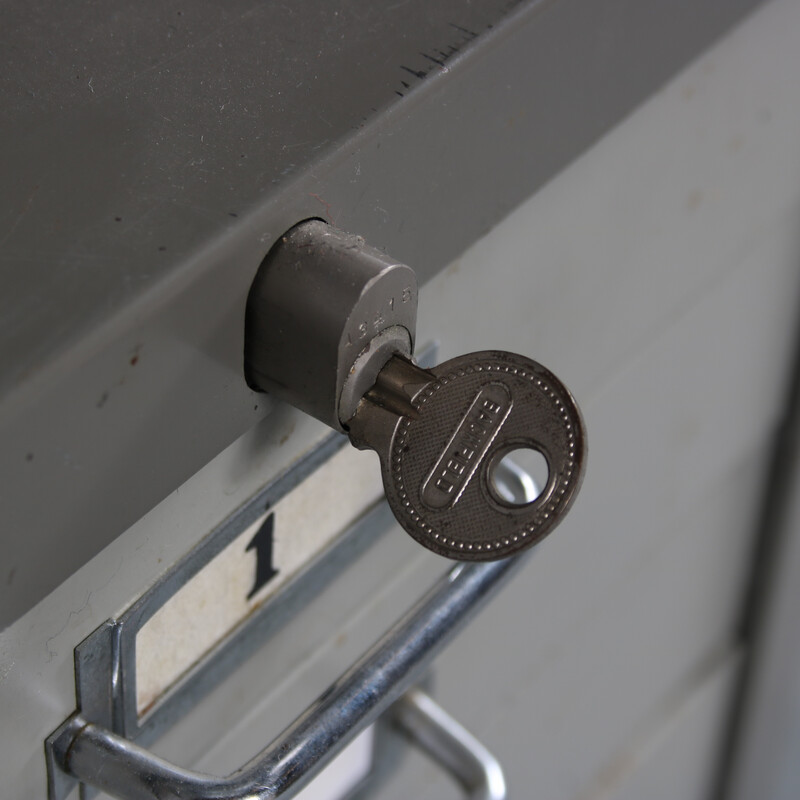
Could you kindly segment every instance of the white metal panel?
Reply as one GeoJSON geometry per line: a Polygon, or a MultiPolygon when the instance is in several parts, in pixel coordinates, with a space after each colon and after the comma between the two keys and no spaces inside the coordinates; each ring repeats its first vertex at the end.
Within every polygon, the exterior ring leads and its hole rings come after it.
{"type": "Polygon", "coordinates": [[[706,800],[715,792],[715,773],[708,766],[719,763],[731,717],[730,710],[732,701],[735,697],[741,664],[741,652],[734,651],[713,662],[711,673],[703,674],[667,701],[653,729],[643,730],[600,777],[596,784],[581,800],[706,800]]]}
{"type": "MultiPolygon", "coordinates": [[[[438,697],[504,757],[513,793],[569,799],[588,789],[658,702],[715,649],[733,641],[756,532],[756,518],[770,443],[784,400],[799,291],[800,142],[800,6],[786,2],[769,5],[706,55],[421,291],[421,329],[441,339],[445,356],[455,349],[494,346],[528,351],[555,367],[583,402],[589,433],[589,464],[584,490],[570,517],[521,577],[441,660],[438,697]]],[[[445,782],[414,758],[414,768],[397,776],[379,797],[439,797],[445,782]]],[[[707,786],[717,765],[711,761],[693,774],[707,786]]]]}

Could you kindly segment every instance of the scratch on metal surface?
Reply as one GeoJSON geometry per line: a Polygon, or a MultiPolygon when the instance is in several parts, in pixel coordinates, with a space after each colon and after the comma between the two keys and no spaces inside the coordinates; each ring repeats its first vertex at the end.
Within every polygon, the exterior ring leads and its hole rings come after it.
{"type": "Polygon", "coordinates": [[[315,193],[309,193],[309,195],[319,201],[325,208],[325,213],[326,217],[331,224],[335,224],[335,220],[331,217],[331,208],[330,204],[322,198],[319,194],[315,193]]]}
{"type": "Polygon", "coordinates": [[[4,244],[13,234],[19,225],[25,217],[30,212],[35,196],[39,189],[39,185],[35,185],[28,197],[23,208],[14,221],[5,236],[0,240],[0,244],[4,244]]]}
{"type": "Polygon", "coordinates": [[[69,625],[73,617],[77,617],[85,610],[89,607],[92,595],[94,590],[90,590],[87,594],[86,599],[79,609],[70,611],[62,627],[45,640],[45,648],[48,655],[47,663],[51,662],[58,656],[58,650],[51,647],[51,643],[63,633],[69,625]]]}
{"type": "MultiPolygon", "coordinates": [[[[477,31],[459,24],[450,22],[448,26],[460,35],[459,40],[440,49],[436,47],[432,52],[419,52],[418,55],[434,66],[427,66],[416,68],[403,64],[399,65],[399,69],[422,81],[434,71],[445,74],[451,72],[447,62],[460,52],[467,45],[479,37],[482,31],[488,31],[493,28],[493,24],[486,24],[477,31]]],[[[401,97],[405,97],[406,91],[412,88],[408,81],[401,80],[403,90],[395,90],[395,94],[401,97]]],[[[514,0],[508,4],[507,11],[519,4],[519,0],[514,0]]]]}
{"type": "Polygon", "coordinates": [[[51,647],[51,643],[67,630],[73,618],[79,618],[82,613],[90,608],[92,598],[95,593],[104,589],[113,582],[119,573],[125,559],[121,556],[107,581],[100,586],[89,590],[83,604],[76,610],[70,610],[62,627],[45,640],[45,649],[48,655],[47,662],[50,663],[58,656],[58,649],[51,647]]]}
{"type": "Polygon", "coordinates": [[[401,69],[413,75],[421,80],[425,78],[428,74],[426,71],[416,70],[404,65],[401,65],[401,69]]]}

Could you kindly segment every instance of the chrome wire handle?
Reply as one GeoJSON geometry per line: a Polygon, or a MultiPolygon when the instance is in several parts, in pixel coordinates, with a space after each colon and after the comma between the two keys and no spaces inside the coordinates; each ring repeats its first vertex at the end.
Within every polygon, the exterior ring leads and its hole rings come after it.
{"type": "MultiPolygon", "coordinates": [[[[456,566],[448,573],[360,659],[329,688],[276,740],[230,776],[216,777],[177,767],[130,741],[88,721],[76,713],[51,739],[50,776],[51,799],[56,800],[55,786],[63,785],[63,775],[55,774],[57,770],[123,800],[263,800],[292,797],[355,736],[381,714],[422,677],[431,661],[528,557],[524,555],[496,562],[456,566]]],[[[460,781],[474,791],[474,764],[461,753],[462,768],[465,762],[472,777],[460,781]]],[[[502,794],[475,794],[473,798],[502,798],[502,794]]],[[[450,757],[459,749],[451,747],[450,757]]]]}

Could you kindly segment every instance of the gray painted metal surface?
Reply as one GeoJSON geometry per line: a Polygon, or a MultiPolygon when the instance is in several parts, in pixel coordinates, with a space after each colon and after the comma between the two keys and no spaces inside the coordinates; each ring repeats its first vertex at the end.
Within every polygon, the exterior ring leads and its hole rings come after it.
{"type": "Polygon", "coordinates": [[[0,120],[4,188],[0,220],[3,261],[0,283],[0,497],[4,515],[4,561],[0,584],[0,626],[7,626],[268,412],[272,403],[249,392],[242,378],[243,312],[248,288],[259,263],[277,236],[302,219],[321,214],[413,265],[422,279],[433,275],[757,3],[753,0],[659,2],[563,0],[523,3],[414,2],[384,7],[362,0],[338,8],[325,3],[262,4],[241,2],[195,4],[184,10],[161,4],[70,5],[43,2],[1,7],[5,37],[0,120]]]}

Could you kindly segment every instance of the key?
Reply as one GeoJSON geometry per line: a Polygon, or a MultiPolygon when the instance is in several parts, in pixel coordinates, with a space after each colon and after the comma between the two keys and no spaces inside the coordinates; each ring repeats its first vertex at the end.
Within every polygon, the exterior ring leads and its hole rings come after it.
{"type": "Polygon", "coordinates": [[[578,406],[565,386],[545,367],[526,357],[502,351],[486,351],[459,356],[427,371],[403,356],[394,355],[378,374],[376,381],[359,402],[355,413],[344,425],[354,446],[378,452],[387,501],[401,526],[419,543],[442,556],[464,561],[489,561],[511,556],[539,542],[557,525],[572,504],[582,481],[586,451],[585,429],[578,406]],[[516,504],[498,489],[495,473],[503,458],[525,448],[541,453],[547,464],[547,478],[536,499],[516,504]]]}
{"type": "Polygon", "coordinates": [[[543,366],[523,356],[492,350],[461,356],[426,371],[413,362],[418,286],[412,269],[369,245],[363,239],[313,219],[294,226],[273,247],[259,269],[248,296],[245,319],[245,374],[248,385],[256,391],[267,391],[310,414],[339,432],[346,432],[355,446],[378,452],[387,499],[400,524],[418,542],[441,555],[461,560],[492,560],[509,556],[538,542],[554,528],[572,504],[581,482],[586,451],[584,426],[577,405],[566,388],[543,366]],[[526,449],[541,454],[547,465],[547,476],[536,499],[516,502],[513,494],[503,491],[504,459],[526,449]]]}

